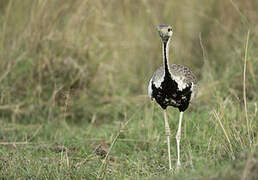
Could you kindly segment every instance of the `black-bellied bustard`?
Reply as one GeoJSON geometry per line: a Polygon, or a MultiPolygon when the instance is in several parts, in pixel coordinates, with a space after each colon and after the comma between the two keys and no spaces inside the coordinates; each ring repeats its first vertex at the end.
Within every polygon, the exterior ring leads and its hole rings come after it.
{"type": "Polygon", "coordinates": [[[164,112],[165,128],[167,139],[168,150],[169,164],[169,169],[172,170],[170,150],[170,130],[166,110],[167,106],[172,106],[178,108],[180,112],[178,130],[176,135],[177,147],[177,169],[181,166],[180,159],[180,144],[181,128],[183,113],[188,107],[190,102],[194,99],[197,93],[197,81],[192,71],[188,68],[182,65],[173,64],[169,64],[168,56],[169,50],[169,44],[171,37],[173,33],[172,29],[170,25],[160,25],[156,28],[162,40],[163,67],[162,66],[156,70],[149,82],[148,91],[149,96],[152,101],[153,97],[156,101],[162,108],[164,112]]]}

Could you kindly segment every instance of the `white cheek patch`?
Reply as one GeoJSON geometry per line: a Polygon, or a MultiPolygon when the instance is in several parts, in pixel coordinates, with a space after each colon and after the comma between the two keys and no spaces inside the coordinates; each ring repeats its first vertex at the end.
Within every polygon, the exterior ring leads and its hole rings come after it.
{"type": "Polygon", "coordinates": [[[179,76],[171,76],[173,80],[175,80],[176,81],[178,85],[178,89],[181,91],[187,87],[188,85],[188,84],[184,82],[184,78],[179,76]]]}
{"type": "MultiPolygon", "coordinates": [[[[175,82],[176,80],[177,86],[178,84],[178,89],[181,91],[187,87],[188,85],[188,84],[184,82],[184,77],[176,76],[171,76],[171,77],[175,82]]],[[[156,88],[162,88],[161,85],[161,84],[164,80],[164,73],[162,77],[163,78],[157,79],[153,82],[156,88]]],[[[151,88],[150,86],[149,88],[151,88]]]]}
{"type": "Polygon", "coordinates": [[[160,88],[161,86],[161,84],[164,80],[164,73],[162,77],[163,78],[157,79],[158,80],[154,81],[154,84],[156,88],[160,88]]]}

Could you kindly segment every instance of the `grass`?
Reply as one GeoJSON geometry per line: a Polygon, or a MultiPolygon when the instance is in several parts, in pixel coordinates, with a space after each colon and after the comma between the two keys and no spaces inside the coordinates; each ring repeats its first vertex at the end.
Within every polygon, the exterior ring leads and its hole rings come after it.
{"type": "MultiPolygon", "coordinates": [[[[142,1],[85,1],[79,0],[63,2],[56,0],[50,1],[26,1],[2,0],[0,6],[0,177],[4,179],[153,179],[161,178],[186,179],[257,179],[258,170],[257,131],[257,95],[258,49],[257,2],[253,0],[247,2],[218,0],[191,2],[184,0],[172,2],[142,1]],[[152,74],[161,64],[161,44],[154,27],[163,23],[171,24],[175,32],[170,49],[170,62],[187,65],[195,72],[199,82],[199,93],[196,100],[185,113],[182,126],[182,169],[177,173],[168,171],[168,159],[163,116],[160,108],[147,97],[147,84],[152,74]]],[[[169,121],[172,132],[171,147],[173,166],[176,165],[176,145],[175,136],[177,129],[179,113],[176,109],[169,108],[169,121]]]]}

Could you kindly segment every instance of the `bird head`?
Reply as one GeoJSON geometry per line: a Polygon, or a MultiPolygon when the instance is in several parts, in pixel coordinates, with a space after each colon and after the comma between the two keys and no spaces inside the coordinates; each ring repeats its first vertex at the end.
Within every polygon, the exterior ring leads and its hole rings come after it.
{"type": "Polygon", "coordinates": [[[160,25],[156,27],[157,30],[163,42],[167,42],[169,40],[173,33],[172,28],[170,25],[160,25]]]}

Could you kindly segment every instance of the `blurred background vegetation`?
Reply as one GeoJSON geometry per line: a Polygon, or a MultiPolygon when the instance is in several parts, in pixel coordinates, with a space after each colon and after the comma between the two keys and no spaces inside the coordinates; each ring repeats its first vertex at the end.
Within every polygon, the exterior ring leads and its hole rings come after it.
{"type": "MultiPolygon", "coordinates": [[[[58,0],[28,0],[24,1],[6,0],[0,0],[0,116],[2,126],[7,123],[20,124],[43,124],[47,122],[53,122],[73,124],[93,124],[96,128],[106,124],[121,122],[127,117],[142,108],[144,114],[138,117],[138,121],[149,118],[147,111],[153,108],[147,95],[147,88],[148,82],[154,71],[162,65],[161,44],[160,39],[154,27],[159,24],[171,24],[174,31],[170,49],[170,63],[176,63],[185,65],[191,68],[196,75],[200,85],[198,98],[188,111],[199,114],[199,117],[216,119],[212,112],[216,111],[225,121],[227,128],[233,128],[229,136],[231,142],[241,137],[239,141],[243,150],[249,147],[249,139],[253,147],[257,146],[257,114],[258,86],[257,82],[258,62],[258,0],[243,1],[239,0],[160,1],[150,0],[124,0],[120,1],[110,0],[95,1],[85,0],[62,1],[58,0]],[[247,117],[250,122],[247,128],[243,96],[243,80],[244,58],[247,55],[246,78],[247,117]],[[246,54],[245,47],[248,38],[248,49],[246,54]],[[246,137],[248,128],[252,135],[246,137]]],[[[161,116],[159,108],[155,106],[157,116],[161,116]]],[[[161,132],[163,127],[162,117],[159,117],[161,122],[161,132]]],[[[9,140],[3,134],[2,141],[9,140]]],[[[235,143],[235,150],[239,144],[235,143]]],[[[220,128],[218,123],[216,127],[220,128]]]]}
{"type": "Polygon", "coordinates": [[[222,99],[232,95],[242,102],[242,83],[244,48],[248,30],[250,30],[249,49],[248,47],[247,95],[249,103],[257,101],[257,58],[258,51],[257,46],[258,17],[257,13],[258,3],[254,1],[243,2],[239,1],[201,1],[197,3],[185,1],[176,2],[136,1],[84,1],[78,0],[65,2],[56,0],[50,2],[42,0],[34,1],[16,1],[2,0],[0,5],[1,9],[1,44],[0,48],[1,56],[0,67],[1,77],[1,117],[18,122],[24,121],[29,122],[46,121],[50,118],[60,119],[64,118],[68,121],[89,121],[95,113],[97,121],[110,121],[126,108],[133,107],[140,103],[149,102],[146,96],[147,83],[155,69],[162,64],[161,47],[160,40],[154,28],[158,24],[167,23],[172,25],[175,32],[171,45],[170,62],[188,65],[196,74],[200,82],[199,104],[192,108],[203,108],[216,105],[216,99],[222,99]]]}

